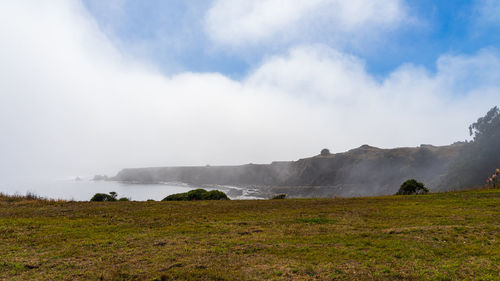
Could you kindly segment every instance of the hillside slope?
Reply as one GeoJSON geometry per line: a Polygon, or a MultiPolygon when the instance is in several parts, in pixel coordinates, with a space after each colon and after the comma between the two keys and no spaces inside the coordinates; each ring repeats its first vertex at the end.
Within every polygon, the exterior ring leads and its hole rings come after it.
{"type": "Polygon", "coordinates": [[[374,198],[222,201],[188,202],[76,202],[4,201],[0,195],[0,280],[161,280],[214,280],[497,280],[500,273],[500,189],[445,193],[416,196],[390,196],[374,198]]]}
{"type": "Polygon", "coordinates": [[[450,165],[458,156],[463,146],[463,142],[452,145],[439,147],[428,145],[412,148],[381,149],[365,145],[347,152],[307,158],[289,162],[276,162],[266,165],[251,164],[238,166],[171,167],[125,169],[119,172],[112,180],[140,183],[181,182],[197,185],[218,185],[251,186],[262,189],[271,189],[276,192],[284,191],[288,194],[308,197],[315,196],[354,196],[391,194],[395,192],[403,181],[410,178],[417,178],[427,184],[434,191],[446,190],[446,186],[439,185],[450,165]]]}

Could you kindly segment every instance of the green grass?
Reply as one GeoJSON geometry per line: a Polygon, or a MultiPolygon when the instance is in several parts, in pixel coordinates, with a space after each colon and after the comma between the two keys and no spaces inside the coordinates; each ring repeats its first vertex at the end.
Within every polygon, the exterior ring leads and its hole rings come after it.
{"type": "Polygon", "coordinates": [[[148,202],[66,202],[31,200],[10,200],[0,195],[0,280],[162,280],[326,280],[500,280],[500,190],[479,190],[416,196],[392,196],[368,198],[247,201],[148,202]]]}

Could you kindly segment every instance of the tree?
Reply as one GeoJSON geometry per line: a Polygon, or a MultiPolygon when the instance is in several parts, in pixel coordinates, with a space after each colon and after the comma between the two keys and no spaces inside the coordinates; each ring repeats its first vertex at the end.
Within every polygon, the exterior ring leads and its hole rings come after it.
{"type": "Polygon", "coordinates": [[[419,182],[414,179],[410,179],[410,180],[405,181],[401,186],[399,190],[396,194],[397,195],[410,195],[414,194],[418,195],[421,194],[425,194],[429,192],[429,189],[425,187],[423,183],[419,182]]]}
{"type": "Polygon", "coordinates": [[[474,141],[481,141],[485,139],[491,138],[493,136],[498,135],[500,127],[500,110],[496,105],[483,117],[480,118],[474,123],[469,126],[469,131],[471,136],[474,136],[474,141]]]}
{"type": "Polygon", "coordinates": [[[489,178],[492,169],[500,166],[500,109],[496,106],[487,112],[485,116],[480,118],[474,123],[469,126],[470,135],[473,136],[473,141],[464,145],[455,161],[451,164],[448,172],[441,185],[449,189],[458,189],[469,188],[482,185],[485,178],[489,178]]]}
{"type": "Polygon", "coordinates": [[[112,191],[113,192],[109,192],[110,196],[115,200],[113,200],[114,202],[117,198],[118,194],[116,192],[112,191]]]}
{"type": "Polygon", "coordinates": [[[327,156],[331,154],[329,150],[330,149],[325,148],[323,149],[322,149],[320,153],[322,157],[323,156],[327,156]]]}
{"type": "Polygon", "coordinates": [[[107,201],[111,202],[113,201],[117,201],[116,198],[111,195],[102,193],[96,193],[90,200],[90,201],[95,202],[102,202],[107,201]]]}

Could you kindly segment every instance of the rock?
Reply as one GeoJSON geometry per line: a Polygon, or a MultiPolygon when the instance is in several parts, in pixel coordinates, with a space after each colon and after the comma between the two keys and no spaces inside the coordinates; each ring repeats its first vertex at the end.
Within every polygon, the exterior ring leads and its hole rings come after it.
{"type": "Polygon", "coordinates": [[[95,175],[93,179],[93,181],[104,181],[109,180],[108,176],[106,175],[95,175]]]}

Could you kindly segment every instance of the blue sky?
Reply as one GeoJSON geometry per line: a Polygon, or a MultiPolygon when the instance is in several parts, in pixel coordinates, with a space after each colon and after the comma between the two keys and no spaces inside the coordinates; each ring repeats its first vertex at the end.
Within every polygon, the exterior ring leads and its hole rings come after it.
{"type": "Polygon", "coordinates": [[[123,52],[133,56],[138,56],[152,61],[167,73],[173,73],[183,71],[208,72],[219,72],[233,76],[240,76],[247,71],[250,65],[246,58],[219,50],[214,50],[205,34],[202,26],[204,14],[210,6],[210,1],[199,0],[191,1],[176,0],[126,1],[112,1],[116,4],[102,3],[102,1],[89,0],[84,3],[101,28],[110,36],[123,52]]]}
{"type": "Polygon", "coordinates": [[[373,40],[360,47],[349,44],[338,46],[330,40],[331,27],[322,27],[308,31],[316,34],[307,38],[297,38],[278,46],[262,44],[232,49],[220,48],[208,37],[203,27],[205,14],[212,4],[210,1],[155,0],[147,1],[124,0],[120,1],[112,0],[107,3],[94,0],[84,0],[84,4],[99,25],[125,53],[152,61],[167,73],[182,71],[209,72],[219,72],[235,78],[241,77],[266,57],[282,52],[295,44],[325,44],[362,58],[366,63],[368,71],[375,76],[384,76],[402,64],[408,63],[422,65],[431,70],[435,69],[436,60],[443,54],[473,54],[482,48],[500,48],[500,21],[484,21],[479,7],[493,1],[460,0],[456,1],[409,0],[404,3],[413,22],[403,24],[392,30],[380,40],[373,40]]]}

